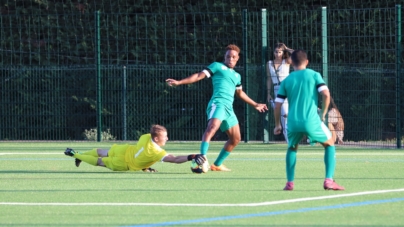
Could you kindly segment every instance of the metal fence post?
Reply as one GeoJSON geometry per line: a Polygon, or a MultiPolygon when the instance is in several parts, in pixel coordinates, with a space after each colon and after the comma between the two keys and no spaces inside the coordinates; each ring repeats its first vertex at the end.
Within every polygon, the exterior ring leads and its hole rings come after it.
{"type": "MultiPolygon", "coordinates": [[[[328,48],[327,35],[327,9],[326,7],[322,7],[322,24],[321,28],[322,32],[322,75],[325,83],[329,86],[328,83],[328,51],[327,46],[328,48]]],[[[328,125],[328,112],[326,115],[325,124],[328,125]]]]}
{"type": "Polygon", "coordinates": [[[122,89],[122,112],[123,116],[122,117],[123,120],[122,125],[123,130],[122,135],[122,140],[127,140],[127,101],[127,79],[126,70],[126,66],[123,66],[123,70],[122,89]]]}
{"type": "MultiPolygon", "coordinates": [[[[247,9],[243,9],[243,51],[244,65],[245,85],[245,91],[247,94],[248,82],[248,62],[247,64],[248,58],[248,48],[247,41],[248,37],[247,22],[247,9]]],[[[245,104],[245,109],[244,136],[244,141],[246,144],[249,140],[249,108],[248,104],[245,104]]]]}
{"type": "Polygon", "coordinates": [[[401,42],[402,38],[401,33],[401,26],[402,22],[401,17],[401,5],[396,5],[396,142],[397,142],[396,146],[397,148],[401,148],[401,118],[400,120],[401,112],[401,106],[402,104],[400,98],[401,100],[401,50],[402,52],[401,42]]]}
{"type": "Polygon", "coordinates": [[[322,27],[321,25],[322,31],[322,72],[323,78],[326,84],[328,84],[328,51],[327,46],[328,48],[327,35],[327,9],[326,7],[322,7],[322,27]]]}
{"type": "MultiPolygon", "coordinates": [[[[267,91],[268,93],[266,86],[266,66],[267,58],[266,60],[267,52],[267,13],[266,9],[261,9],[262,39],[262,48],[261,46],[262,52],[262,66],[262,77],[264,88],[262,94],[265,99],[263,100],[267,100],[265,95],[267,91]]],[[[269,125],[269,117],[268,113],[264,115],[264,121],[263,119],[264,125],[264,133],[263,140],[264,144],[269,142],[269,133],[268,129],[269,125]]]]}
{"type": "Polygon", "coordinates": [[[96,31],[95,38],[95,57],[97,84],[97,104],[96,108],[97,130],[97,141],[101,143],[102,137],[102,105],[101,100],[102,102],[102,96],[101,91],[102,93],[101,84],[101,76],[100,47],[100,11],[96,11],[95,14],[95,33],[96,31]]]}

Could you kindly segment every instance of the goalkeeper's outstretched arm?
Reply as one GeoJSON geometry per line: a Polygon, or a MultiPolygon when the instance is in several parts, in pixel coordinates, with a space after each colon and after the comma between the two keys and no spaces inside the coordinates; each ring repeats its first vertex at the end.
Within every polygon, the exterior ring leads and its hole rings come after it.
{"type": "Polygon", "coordinates": [[[193,160],[191,159],[194,159],[197,164],[199,165],[203,164],[206,160],[206,159],[203,155],[199,154],[193,154],[186,156],[175,156],[171,154],[169,154],[163,158],[162,161],[165,162],[176,163],[178,164],[193,160]]]}

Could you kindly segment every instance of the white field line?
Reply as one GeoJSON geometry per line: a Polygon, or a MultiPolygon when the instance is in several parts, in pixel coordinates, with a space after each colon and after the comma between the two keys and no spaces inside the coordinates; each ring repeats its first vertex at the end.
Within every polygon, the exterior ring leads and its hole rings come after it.
{"type": "MultiPolygon", "coordinates": [[[[337,156],[404,156],[404,152],[388,153],[390,152],[371,152],[361,153],[363,152],[357,153],[356,152],[346,153],[344,152],[339,154],[337,150],[337,156]]],[[[63,152],[8,152],[0,152],[0,155],[60,155],[64,156],[63,152]]],[[[285,156],[286,152],[270,152],[272,151],[264,152],[240,152],[236,151],[231,154],[232,155],[265,155],[269,156],[276,155],[285,156]]],[[[309,155],[317,155],[322,156],[325,154],[322,152],[312,152],[298,151],[298,155],[300,156],[309,155]]],[[[175,152],[172,154],[179,155],[186,155],[191,153],[193,152],[189,152],[187,153],[179,152],[175,152]]],[[[208,155],[213,154],[218,155],[216,154],[220,154],[217,152],[209,152],[208,155]]],[[[198,153],[197,151],[196,151],[192,153],[198,153]]],[[[168,153],[170,153],[169,150],[168,153]]]]}
{"type": "Polygon", "coordinates": [[[353,193],[332,195],[326,196],[312,197],[293,199],[276,201],[272,201],[256,203],[225,204],[209,204],[175,203],[42,203],[10,202],[0,202],[0,205],[23,206],[153,206],[186,207],[251,207],[266,206],[282,204],[302,202],[309,201],[322,200],[349,197],[368,195],[381,194],[399,192],[404,192],[404,188],[399,189],[370,191],[353,193]]]}
{"type": "Polygon", "coordinates": [[[57,153],[53,152],[52,153],[48,152],[0,152],[0,155],[65,155],[61,152],[57,153]]]}

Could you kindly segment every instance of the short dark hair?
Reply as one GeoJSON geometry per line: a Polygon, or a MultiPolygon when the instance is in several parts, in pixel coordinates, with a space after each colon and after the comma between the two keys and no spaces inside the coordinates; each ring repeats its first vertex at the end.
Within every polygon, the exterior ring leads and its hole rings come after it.
{"type": "Polygon", "coordinates": [[[229,44],[226,48],[226,51],[231,50],[233,50],[237,52],[238,53],[240,53],[240,49],[237,45],[233,44],[229,44]]]}
{"type": "Polygon", "coordinates": [[[291,58],[294,65],[299,66],[303,63],[304,63],[304,61],[308,60],[307,58],[307,54],[304,50],[298,49],[300,50],[296,50],[292,53],[291,58]]]}

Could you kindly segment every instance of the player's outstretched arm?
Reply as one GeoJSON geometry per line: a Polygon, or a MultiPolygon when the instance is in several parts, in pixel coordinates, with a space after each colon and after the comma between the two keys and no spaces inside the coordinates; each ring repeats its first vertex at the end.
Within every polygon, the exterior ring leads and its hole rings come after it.
{"type": "Polygon", "coordinates": [[[195,161],[198,165],[202,165],[206,160],[206,159],[203,155],[199,154],[193,154],[186,156],[175,156],[171,154],[168,154],[168,155],[164,157],[162,161],[167,162],[180,164],[185,162],[190,161],[193,159],[195,160],[195,161]]]}
{"type": "Polygon", "coordinates": [[[250,98],[242,89],[237,89],[236,92],[237,97],[239,98],[248,104],[253,107],[258,111],[260,112],[264,112],[268,110],[268,108],[266,104],[257,103],[250,98]]]}
{"type": "Polygon", "coordinates": [[[201,72],[193,74],[188,77],[178,81],[170,78],[166,79],[166,83],[170,86],[177,86],[187,84],[191,84],[203,79],[207,76],[206,75],[204,72],[201,72]]]}

